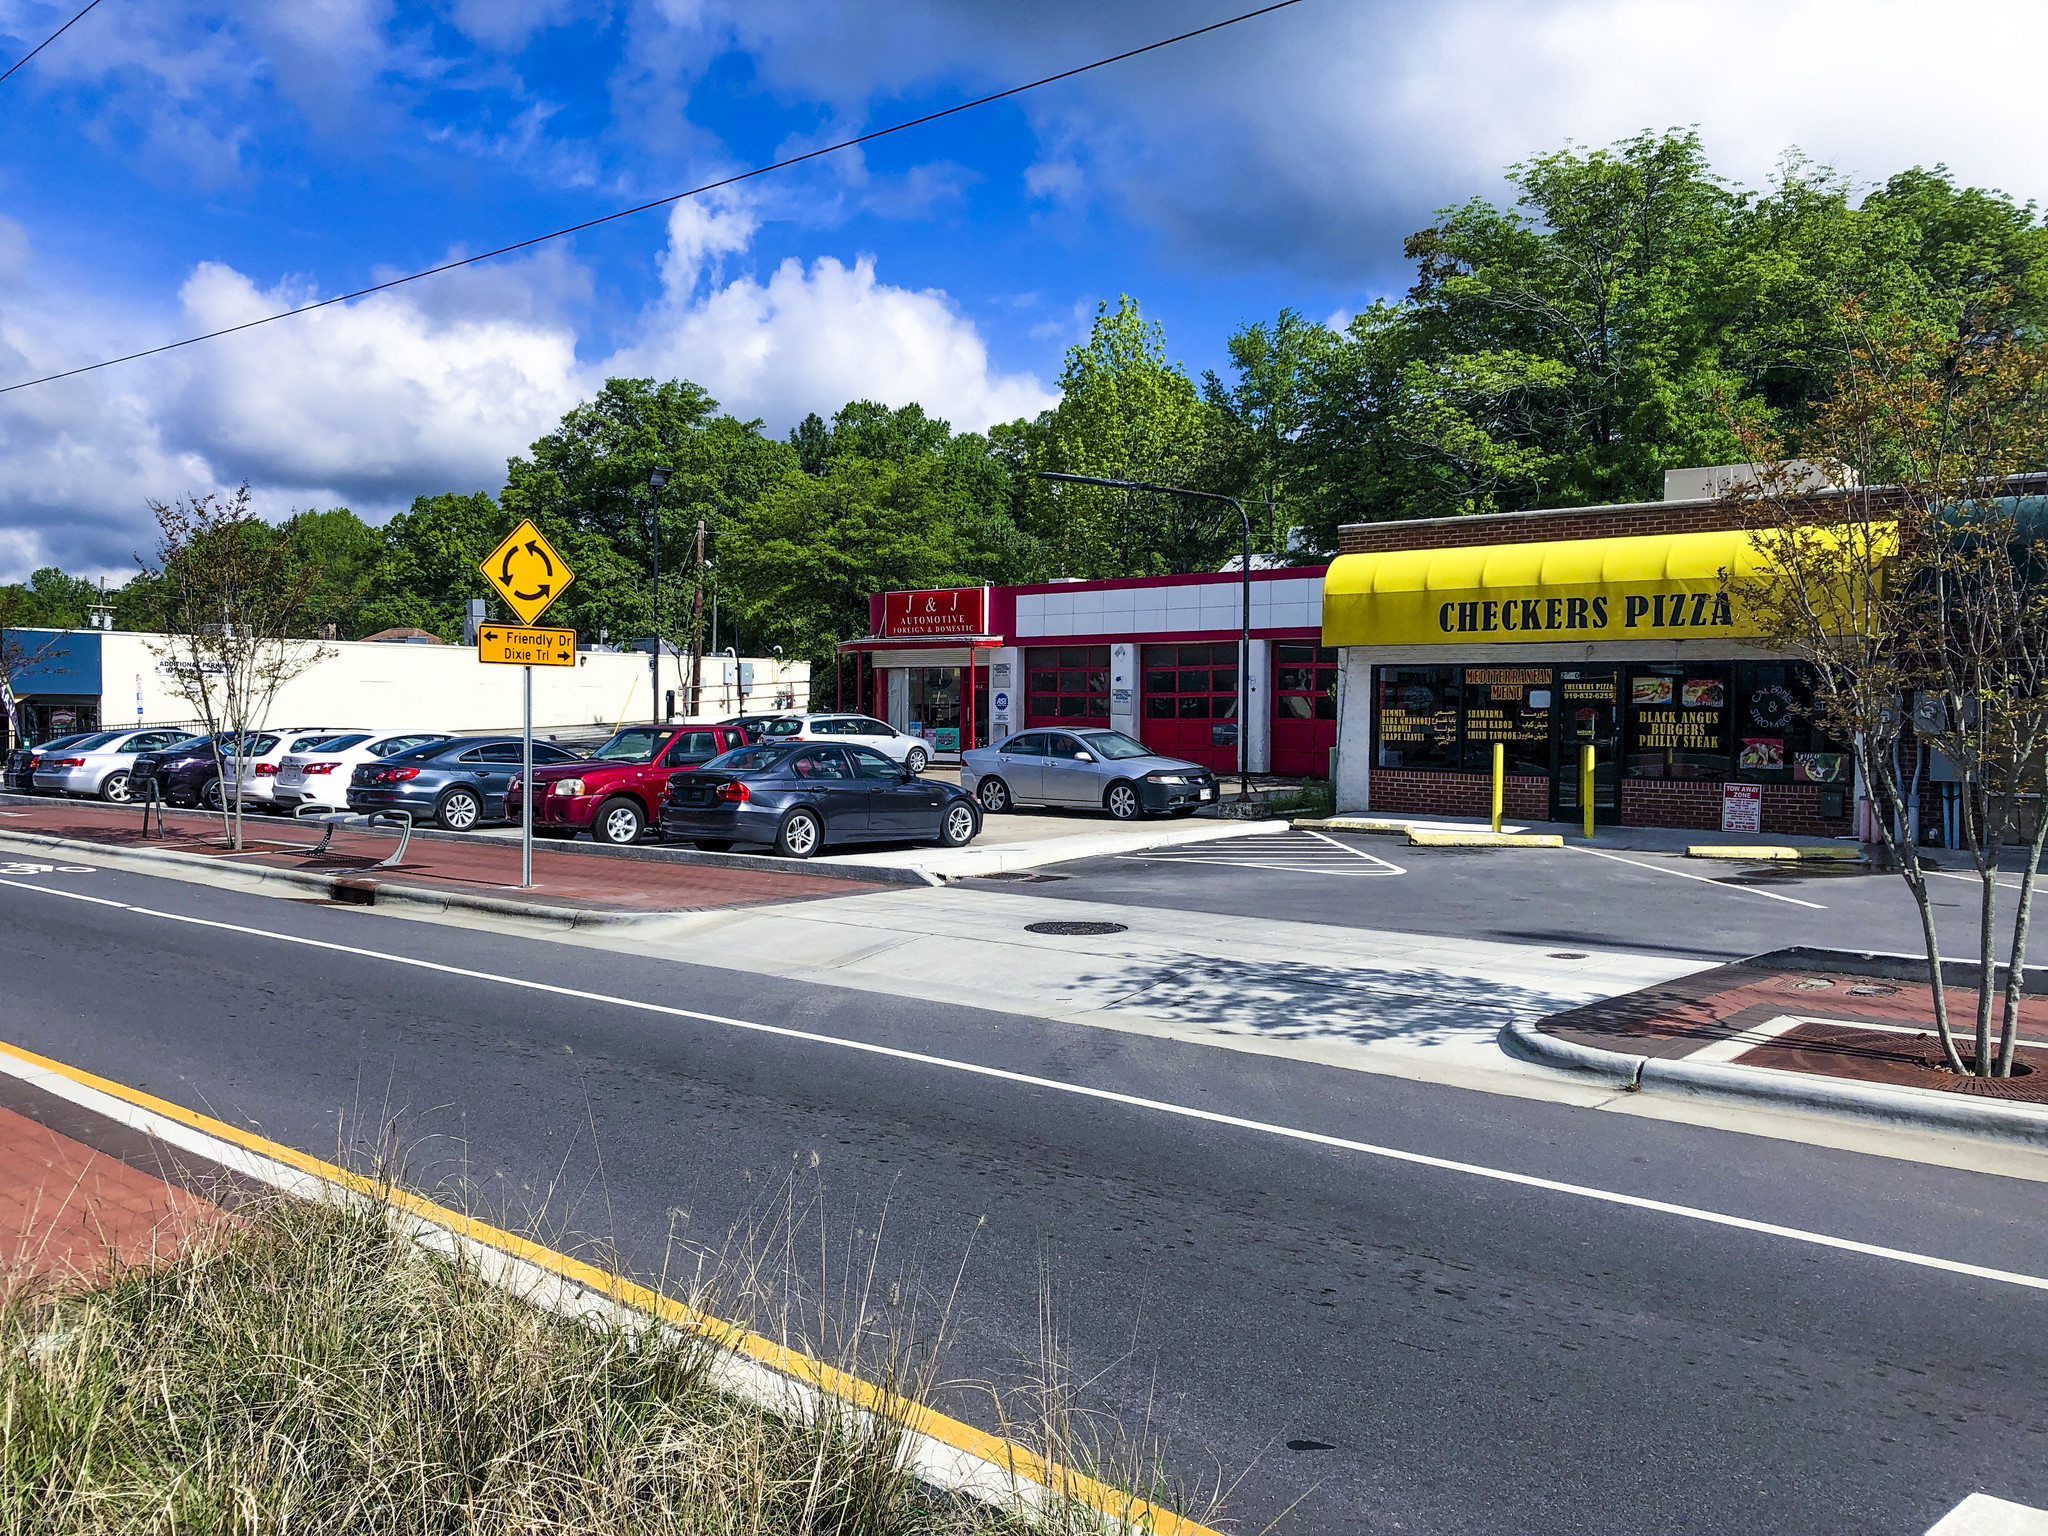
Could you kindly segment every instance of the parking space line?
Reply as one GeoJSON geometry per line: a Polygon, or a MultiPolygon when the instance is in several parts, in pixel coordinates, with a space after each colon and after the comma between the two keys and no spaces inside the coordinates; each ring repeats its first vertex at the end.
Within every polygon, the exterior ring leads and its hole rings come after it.
{"type": "Polygon", "coordinates": [[[1604,851],[1567,844],[1567,850],[1614,861],[1651,872],[1660,873],[1707,883],[1728,892],[1762,897],[1818,910],[1828,909],[1822,904],[1778,893],[1728,884],[1718,879],[1683,870],[1648,864],[1604,851]]]}
{"type": "Polygon", "coordinates": [[[1172,847],[1114,856],[1123,862],[1199,864],[1277,872],[1313,874],[1352,878],[1404,875],[1409,871],[1384,859],[1313,831],[1305,829],[1231,839],[1225,848],[1210,842],[1184,848],[1172,847]]]}
{"type": "MultiPolygon", "coordinates": [[[[1315,1146],[1603,1204],[1966,1277],[2048,1292],[2048,1276],[2031,1275],[1642,1196],[1428,1154],[982,1064],[808,1030],[742,1019],[434,961],[251,926],[114,902],[101,902],[147,917],[378,961],[500,987],[673,1018],[982,1078],[1315,1146]]],[[[77,900],[77,893],[0,878],[0,886],[77,900]]]]}

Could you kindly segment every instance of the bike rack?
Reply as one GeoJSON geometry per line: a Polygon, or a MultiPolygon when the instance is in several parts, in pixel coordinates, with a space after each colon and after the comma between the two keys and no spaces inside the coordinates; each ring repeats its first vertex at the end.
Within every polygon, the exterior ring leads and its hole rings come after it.
{"type": "Polygon", "coordinates": [[[157,835],[160,839],[169,837],[163,819],[164,803],[157,778],[153,774],[146,782],[142,794],[142,835],[146,840],[150,835],[150,814],[153,807],[156,814],[157,835]]]}
{"type": "Polygon", "coordinates": [[[325,830],[318,845],[307,845],[312,855],[317,856],[326,850],[337,827],[351,820],[359,819],[372,829],[381,825],[396,825],[401,833],[398,847],[391,855],[363,868],[368,869],[391,867],[400,863],[405,855],[414,823],[412,813],[402,810],[382,810],[364,814],[349,812],[336,813],[325,807],[309,804],[296,807],[292,816],[295,821],[310,819],[308,813],[324,820],[325,830]]]}

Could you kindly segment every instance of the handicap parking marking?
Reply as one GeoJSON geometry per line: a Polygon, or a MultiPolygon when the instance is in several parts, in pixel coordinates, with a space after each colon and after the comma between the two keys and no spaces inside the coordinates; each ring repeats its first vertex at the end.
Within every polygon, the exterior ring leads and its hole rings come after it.
{"type": "Polygon", "coordinates": [[[85,866],[63,866],[21,861],[0,862],[0,875],[18,876],[23,875],[82,874],[95,872],[93,868],[85,866]]]}
{"type": "Polygon", "coordinates": [[[1321,833],[1303,829],[1162,848],[1139,853],[1115,856],[1122,861],[1196,864],[1348,878],[1399,876],[1408,872],[1405,868],[1321,833]]]}

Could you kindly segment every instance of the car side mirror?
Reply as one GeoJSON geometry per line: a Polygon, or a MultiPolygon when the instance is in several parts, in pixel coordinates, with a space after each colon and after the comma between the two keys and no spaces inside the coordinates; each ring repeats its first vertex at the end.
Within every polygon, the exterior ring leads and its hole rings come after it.
{"type": "Polygon", "coordinates": [[[911,782],[917,779],[918,775],[907,763],[900,767],[900,777],[903,782],[911,782]]]}
{"type": "Polygon", "coordinates": [[[1085,763],[1091,763],[1095,760],[1091,753],[1083,751],[1075,754],[1074,761],[1085,763]]]}

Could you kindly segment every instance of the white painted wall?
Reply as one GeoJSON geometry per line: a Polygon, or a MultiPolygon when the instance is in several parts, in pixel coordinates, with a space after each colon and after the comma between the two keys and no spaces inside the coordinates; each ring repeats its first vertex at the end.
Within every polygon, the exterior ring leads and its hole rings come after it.
{"type": "Polygon", "coordinates": [[[984,653],[989,672],[990,741],[996,742],[1022,727],[1025,715],[1024,679],[1021,651],[1015,647],[1002,647],[984,653]]]}
{"type": "MultiPolygon", "coordinates": [[[[1210,581],[1107,589],[1078,588],[1072,591],[1017,595],[1015,632],[1022,639],[1084,635],[1183,633],[1238,630],[1241,624],[1242,596],[1240,584],[1210,581]]],[[[1323,579],[1319,576],[1252,582],[1252,628],[1317,628],[1321,624],[1323,579]]]]}
{"type": "MultiPolygon", "coordinates": [[[[284,726],[360,726],[382,730],[435,729],[459,732],[517,729],[521,716],[521,667],[485,665],[466,647],[363,642],[306,643],[323,653],[308,669],[281,687],[265,724],[284,726]]],[[[534,724],[539,730],[614,725],[620,718],[645,720],[649,702],[648,664],[644,653],[583,653],[575,667],[534,669],[534,724]]],[[[188,721],[197,713],[174,684],[164,637],[112,631],[101,636],[102,720],[109,729],[133,720],[140,687],[142,718],[151,721],[188,721]]],[[[746,697],[749,708],[770,709],[778,692],[791,694],[798,710],[809,703],[808,664],[751,657],[756,681],[746,697]]],[[[722,686],[721,658],[706,658],[701,718],[722,718],[737,711],[730,691],[722,686]]],[[[682,692],[687,686],[687,659],[663,658],[661,683],[682,692]]]]}
{"type": "Polygon", "coordinates": [[[1335,806],[1340,813],[1370,810],[1370,773],[1373,727],[1372,667],[1376,658],[1366,648],[1348,647],[1340,650],[1339,698],[1335,806]]]}
{"type": "Polygon", "coordinates": [[[1140,682],[1137,645],[1130,643],[1111,645],[1111,727],[1135,738],[1139,737],[1140,682]]]}
{"type": "Polygon", "coordinates": [[[1247,707],[1250,717],[1246,745],[1246,762],[1251,773],[1271,772],[1272,727],[1271,688],[1273,680],[1271,642],[1255,637],[1250,640],[1247,707]]]}

